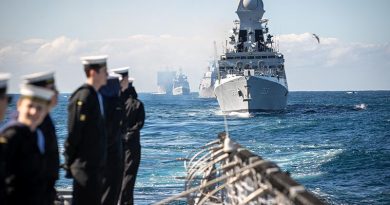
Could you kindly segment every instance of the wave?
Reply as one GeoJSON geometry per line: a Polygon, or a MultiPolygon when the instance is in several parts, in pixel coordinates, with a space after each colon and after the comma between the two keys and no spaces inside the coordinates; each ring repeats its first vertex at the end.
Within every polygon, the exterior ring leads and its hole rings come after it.
{"type": "Polygon", "coordinates": [[[217,110],[213,113],[215,113],[215,115],[220,116],[228,116],[242,118],[250,118],[255,116],[254,114],[247,112],[235,112],[223,113],[222,110],[217,110]]]}
{"type": "Polygon", "coordinates": [[[367,104],[361,103],[362,104],[358,104],[354,106],[354,110],[358,110],[356,111],[362,110],[366,110],[367,108],[367,104]]]}

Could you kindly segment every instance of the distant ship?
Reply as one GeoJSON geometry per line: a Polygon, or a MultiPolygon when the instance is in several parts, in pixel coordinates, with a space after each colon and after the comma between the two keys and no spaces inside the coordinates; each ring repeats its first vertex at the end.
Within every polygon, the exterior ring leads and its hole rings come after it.
{"type": "Polygon", "coordinates": [[[217,63],[218,63],[217,59],[216,42],[214,42],[214,50],[215,54],[214,61],[210,63],[210,65],[207,70],[204,74],[201,80],[199,87],[199,98],[215,98],[214,89],[215,88],[214,85],[216,81],[217,77],[217,63]]]}
{"type": "Polygon", "coordinates": [[[208,71],[205,72],[203,77],[201,80],[199,87],[199,97],[202,98],[215,98],[214,89],[214,85],[217,78],[216,69],[215,65],[213,63],[212,65],[208,67],[208,71]]]}
{"type": "Polygon", "coordinates": [[[176,72],[174,71],[159,71],[157,74],[157,80],[158,90],[156,94],[167,94],[171,95],[172,94],[173,82],[176,76],[176,72]]]}
{"type": "Polygon", "coordinates": [[[184,75],[181,70],[180,70],[176,77],[173,81],[173,85],[172,94],[175,95],[186,95],[190,94],[190,89],[189,84],[187,80],[187,76],[184,75]]]}
{"type": "Polygon", "coordinates": [[[288,93],[289,93],[285,71],[283,54],[279,53],[275,47],[272,35],[268,34],[267,19],[263,19],[264,7],[262,0],[240,0],[236,13],[241,21],[234,21],[235,26],[232,30],[233,34],[230,38],[230,48],[226,48],[225,54],[221,56],[218,62],[219,67],[219,75],[215,85],[215,94],[222,111],[225,112],[246,112],[267,111],[282,110],[286,108],[288,93]]]}

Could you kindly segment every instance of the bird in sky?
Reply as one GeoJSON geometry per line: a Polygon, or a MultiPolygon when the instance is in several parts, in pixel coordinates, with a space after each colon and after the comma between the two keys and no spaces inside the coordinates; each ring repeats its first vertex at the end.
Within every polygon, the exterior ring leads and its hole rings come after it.
{"type": "Polygon", "coordinates": [[[320,39],[318,35],[314,34],[311,35],[315,38],[317,38],[315,39],[319,42],[317,43],[320,43],[320,39]]]}

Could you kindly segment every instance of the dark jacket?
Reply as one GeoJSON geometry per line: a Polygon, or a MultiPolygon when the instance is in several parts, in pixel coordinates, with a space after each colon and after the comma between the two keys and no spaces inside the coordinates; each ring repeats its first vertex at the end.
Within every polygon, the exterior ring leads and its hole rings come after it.
{"type": "Polygon", "coordinates": [[[107,133],[108,140],[107,141],[107,163],[106,167],[104,171],[103,182],[103,194],[101,199],[102,205],[107,205],[118,204],[118,200],[123,176],[123,153],[122,140],[120,131],[120,127],[122,122],[124,109],[124,105],[119,96],[120,90],[120,85],[118,79],[108,79],[106,85],[98,91],[104,96],[105,114],[105,118],[107,133]]]}
{"type": "Polygon", "coordinates": [[[91,85],[84,84],[73,93],[70,98],[68,108],[68,137],[65,143],[65,150],[64,154],[65,158],[65,165],[72,169],[90,169],[103,168],[106,162],[107,142],[107,137],[104,119],[101,112],[97,93],[91,85]]]}
{"type": "MultiPolygon", "coordinates": [[[[104,97],[105,119],[107,134],[107,138],[108,152],[113,153],[122,152],[121,146],[120,127],[122,123],[124,115],[123,116],[124,110],[124,104],[123,99],[119,96],[120,90],[120,85],[118,79],[108,79],[106,85],[102,87],[99,91],[102,95],[104,97]]],[[[118,153],[121,154],[123,153],[118,153]]]]}
{"type": "Polygon", "coordinates": [[[143,103],[139,100],[137,98],[137,94],[134,88],[135,87],[130,86],[127,90],[125,102],[125,117],[123,122],[122,131],[124,134],[124,141],[126,142],[130,142],[139,143],[140,141],[140,130],[143,128],[145,119],[145,112],[143,103]]]}
{"type": "Polygon", "coordinates": [[[5,158],[6,180],[6,204],[32,204],[40,205],[45,204],[44,199],[47,182],[46,177],[47,168],[45,156],[40,151],[37,144],[37,133],[32,131],[26,126],[16,122],[10,124],[4,129],[3,134],[7,141],[6,144],[5,158]]]}
{"type": "Polygon", "coordinates": [[[45,196],[47,200],[47,204],[53,204],[56,195],[55,184],[59,177],[59,157],[58,144],[56,132],[54,124],[49,114],[44,118],[44,120],[38,128],[41,130],[45,138],[45,157],[47,161],[47,169],[46,176],[48,184],[47,185],[47,190],[45,196]]]}

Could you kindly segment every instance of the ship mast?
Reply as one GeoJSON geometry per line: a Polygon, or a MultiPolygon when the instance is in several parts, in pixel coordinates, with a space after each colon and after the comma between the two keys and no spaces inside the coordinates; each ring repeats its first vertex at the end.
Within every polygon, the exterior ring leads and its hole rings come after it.
{"type": "Polygon", "coordinates": [[[230,38],[230,44],[234,46],[234,52],[244,52],[269,51],[273,43],[272,38],[273,36],[269,34],[267,36],[268,30],[267,26],[268,20],[262,18],[265,12],[263,2],[262,0],[240,0],[238,7],[236,12],[240,20],[234,21],[235,26],[233,29],[233,34],[230,38]]]}

